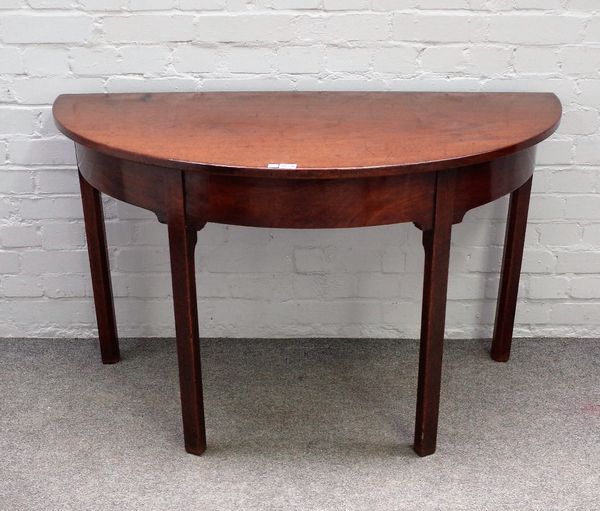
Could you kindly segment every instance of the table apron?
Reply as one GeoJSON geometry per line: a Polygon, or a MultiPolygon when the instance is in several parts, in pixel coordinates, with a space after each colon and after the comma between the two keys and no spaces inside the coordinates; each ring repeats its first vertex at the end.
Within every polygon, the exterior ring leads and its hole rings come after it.
{"type": "MultiPolygon", "coordinates": [[[[407,173],[366,178],[304,179],[248,177],[215,172],[183,171],[186,209],[186,221],[190,227],[200,229],[208,222],[248,226],[278,228],[333,228],[358,227],[413,222],[421,229],[428,230],[432,227],[436,188],[436,172],[407,173]]],[[[161,222],[167,222],[167,192],[169,182],[182,170],[156,166],[113,157],[76,143],[79,172],[94,188],[119,200],[153,211],[161,222]]],[[[454,169],[454,223],[460,222],[467,211],[492,201],[518,188],[532,176],[535,162],[535,146],[488,162],[454,169]]]]}

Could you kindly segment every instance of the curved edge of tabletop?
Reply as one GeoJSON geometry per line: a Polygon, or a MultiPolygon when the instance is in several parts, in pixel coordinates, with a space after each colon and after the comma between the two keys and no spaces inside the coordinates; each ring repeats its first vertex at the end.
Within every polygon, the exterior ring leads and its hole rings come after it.
{"type": "Polygon", "coordinates": [[[515,144],[500,147],[492,151],[471,154],[459,157],[398,165],[363,167],[325,168],[270,169],[262,167],[246,167],[219,165],[175,159],[164,159],[129,151],[125,149],[103,144],[83,136],[71,130],[61,122],[60,109],[63,102],[73,97],[86,96],[81,94],[60,94],[53,103],[52,112],[55,123],[60,132],[75,142],[86,147],[114,157],[153,166],[234,176],[260,178],[308,179],[359,178],[385,176],[438,171],[479,164],[509,155],[531,147],[541,142],[553,134],[560,124],[562,116],[562,104],[555,93],[523,93],[549,96],[552,107],[556,108],[556,117],[553,123],[536,134],[515,144]]]}

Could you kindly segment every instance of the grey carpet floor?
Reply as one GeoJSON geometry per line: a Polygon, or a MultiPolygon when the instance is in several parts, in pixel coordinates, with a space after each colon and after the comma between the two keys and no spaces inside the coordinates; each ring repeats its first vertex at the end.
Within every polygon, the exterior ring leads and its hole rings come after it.
{"type": "Polygon", "coordinates": [[[416,388],[418,342],[385,340],[203,340],[203,361],[208,449],[202,458],[186,454],[183,449],[174,341],[162,339],[121,341],[123,360],[114,366],[101,366],[95,342],[88,340],[0,340],[0,510],[435,510],[600,510],[600,340],[517,340],[509,364],[491,362],[484,340],[446,342],[438,447],[435,455],[421,459],[411,451],[416,388]]]}

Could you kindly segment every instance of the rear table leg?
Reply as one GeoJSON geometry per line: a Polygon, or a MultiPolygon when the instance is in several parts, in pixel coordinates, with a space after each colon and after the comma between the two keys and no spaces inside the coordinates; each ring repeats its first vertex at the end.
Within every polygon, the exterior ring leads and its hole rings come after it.
{"type": "Polygon", "coordinates": [[[522,260],[524,248],[528,211],[532,181],[532,177],[519,188],[511,193],[506,232],[502,268],[491,353],[492,360],[503,362],[509,361],[515,316],[522,260]]]}
{"type": "Polygon", "coordinates": [[[119,361],[120,355],[116,324],[106,237],[102,203],[100,192],[89,184],[79,172],[79,177],[89,260],[90,264],[92,283],[102,362],[106,364],[112,364],[119,361]]]}

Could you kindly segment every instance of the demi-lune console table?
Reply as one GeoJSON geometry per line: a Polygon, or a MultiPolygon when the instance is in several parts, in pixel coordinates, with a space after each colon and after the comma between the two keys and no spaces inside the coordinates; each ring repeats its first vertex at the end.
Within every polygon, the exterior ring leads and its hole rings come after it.
{"type": "Polygon", "coordinates": [[[57,99],[52,110],[60,131],[75,141],[102,361],[115,364],[120,358],[111,284],[101,193],[154,212],[168,228],[185,450],[199,456],[206,448],[194,259],[197,232],[208,222],[274,228],[347,228],[411,222],[422,231],[425,255],[418,385],[414,450],[421,456],[433,454],[436,446],[451,230],[469,210],[511,193],[498,301],[491,352],[492,359],[505,362],[509,358],[535,156],[535,145],[553,133],[561,118],[561,104],[555,95],[536,93],[300,92],[218,92],[210,93],[159,93],[64,95],[57,99]]]}

